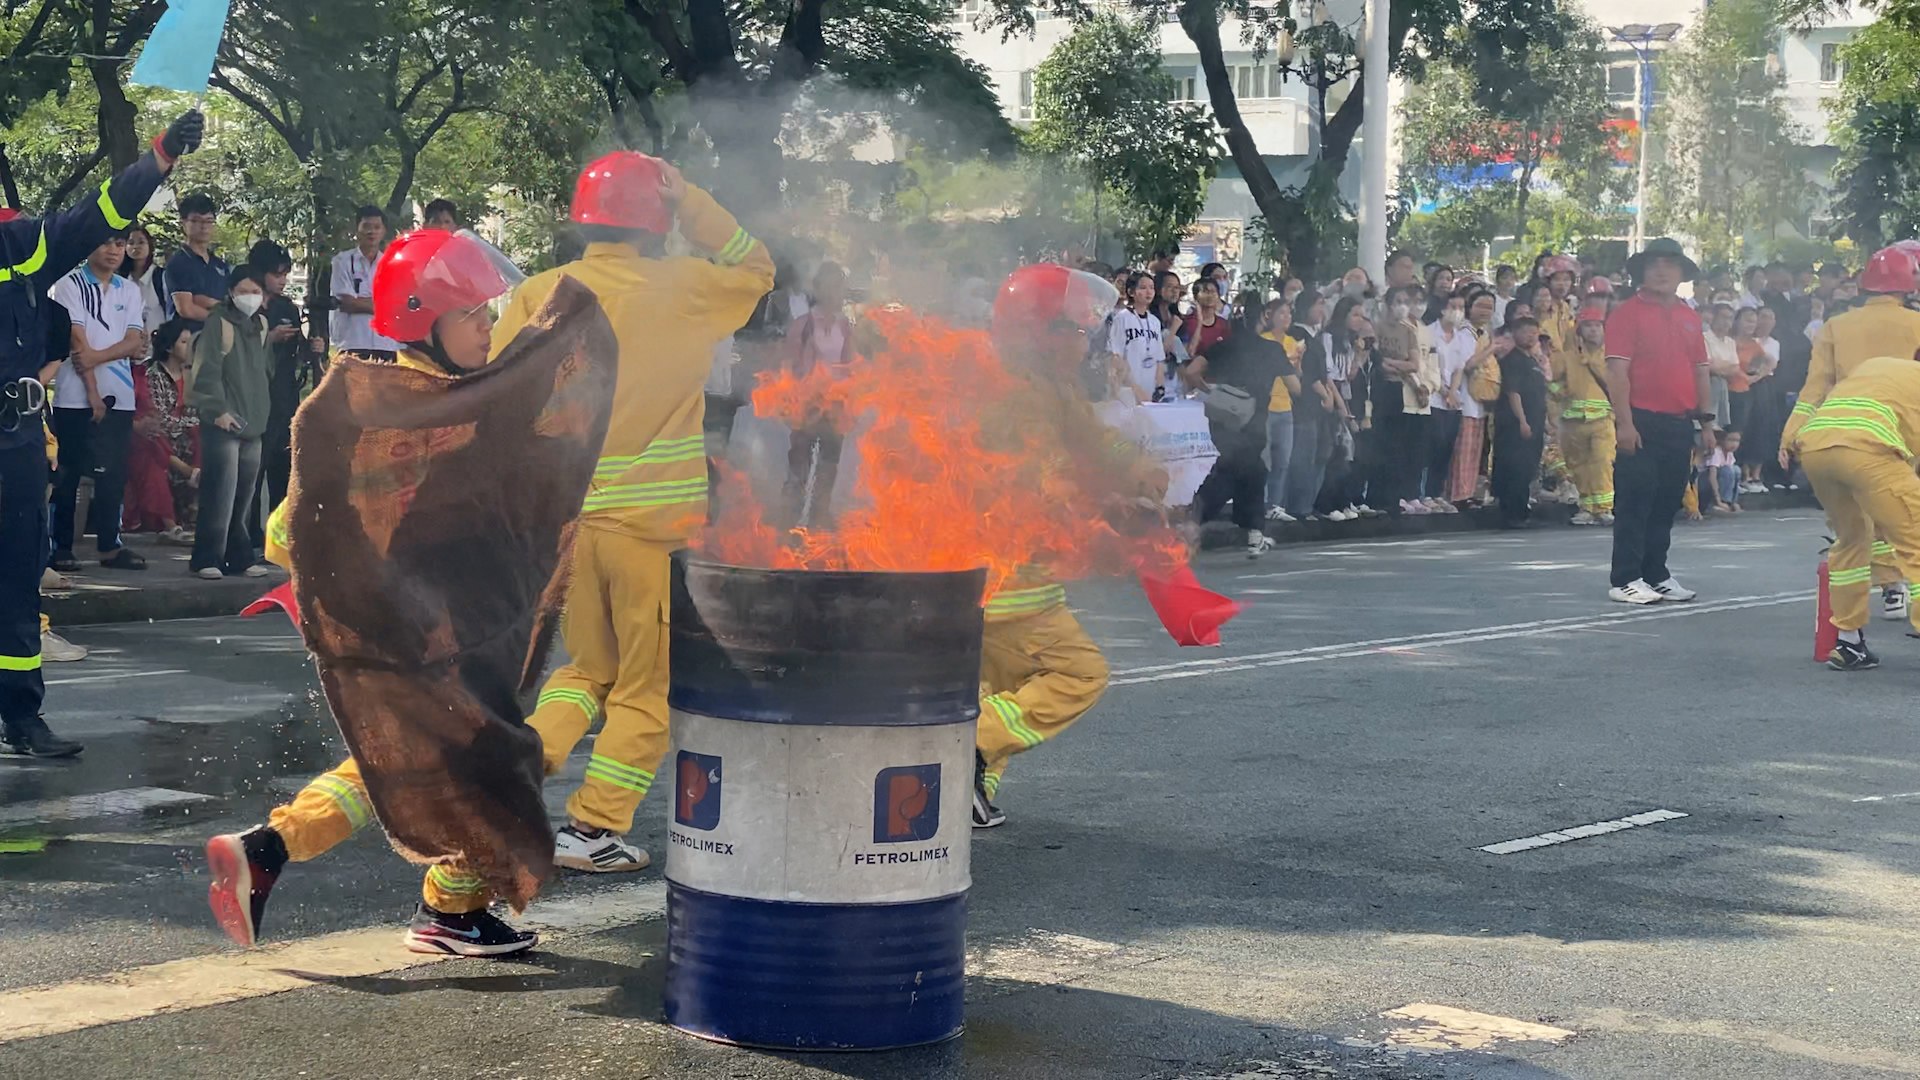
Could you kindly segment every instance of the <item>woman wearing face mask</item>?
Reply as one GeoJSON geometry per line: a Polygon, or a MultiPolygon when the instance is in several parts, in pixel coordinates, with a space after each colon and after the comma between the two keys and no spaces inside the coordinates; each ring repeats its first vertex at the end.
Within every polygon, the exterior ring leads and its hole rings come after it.
{"type": "MultiPolygon", "coordinates": [[[[1473,392],[1476,386],[1487,388],[1490,380],[1476,377],[1489,372],[1497,376],[1497,359],[1492,342],[1494,313],[1498,305],[1497,295],[1483,286],[1474,286],[1465,293],[1465,321],[1476,339],[1476,348],[1463,370],[1461,381],[1462,416],[1460,433],[1457,437],[1449,482],[1449,498],[1456,504],[1476,498],[1486,458],[1487,401],[1473,392]]],[[[1497,391],[1497,377],[1491,380],[1491,387],[1497,391]]]]}
{"type": "Polygon", "coordinates": [[[1441,387],[1430,399],[1431,415],[1430,440],[1422,502],[1430,512],[1456,513],[1457,509],[1450,499],[1452,472],[1463,419],[1470,411],[1478,418],[1479,409],[1466,392],[1467,364],[1479,349],[1479,340],[1467,323],[1464,296],[1447,298],[1434,320],[1426,325],[1440,363],[1441,387]]]}
{"type": "Polygon", "coordinates": [[[264,566],[255,566],[247,518],[252,499],[238,496],[253,491],[261,467],[262,439],[269,416],[273,355],[261,309],[265,300],[263,276],[259,268],[243,265],[229,273],[227,298],[214,308],[195,344],[194,376],[189,400],[201,419],[202,470],[197,528],[189,571],[206,580],[218,580],[229,573],[257,577],[269,573],[264,566]]]}

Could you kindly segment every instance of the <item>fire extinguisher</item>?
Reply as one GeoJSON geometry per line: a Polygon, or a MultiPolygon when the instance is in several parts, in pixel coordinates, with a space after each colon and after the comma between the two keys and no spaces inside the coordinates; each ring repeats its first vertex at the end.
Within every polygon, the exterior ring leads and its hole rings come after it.
{"type": "Polygon", "coordinates": [[[1829,584],[1829,566],[1827,557],[1823,554],[1818,566],[1817,620],[1815,637],[1814,658],[1816,662],[1825,663],[1831,655],[1838,642],[1838,628],[1832,623],[1829,584]]]}

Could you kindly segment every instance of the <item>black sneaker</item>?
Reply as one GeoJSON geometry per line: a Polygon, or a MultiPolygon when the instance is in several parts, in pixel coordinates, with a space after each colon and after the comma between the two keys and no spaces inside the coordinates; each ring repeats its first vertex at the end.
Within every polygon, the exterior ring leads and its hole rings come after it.
{"type": "Polygon", "coordinates": [[[1852,643],[1842,640],[1838,642],[1828,658],[1828,665],[1832,670],[1847,671],[1855,671],[1872,669],[1878,666],[1878,658],[1866,645],[1863,639],[1859,644],[1852,643]]]}
{"type": "Polygon", "coordinates": [[[973,793],[972,814],[972,823],[975,828],[994,828],[1006,822],[1006,814],[992,803],[988,795],[985,780],[985,765],[983,756],[976,750],[976,775],[973,793]]]}
{"type": "Polygon", "coordinates": [[[283,838],[269,826],[261,825],[240,834],[225,834],[211,838],[206,845],[206,854],[213,881],[209,888],[209,903],[217,922],[232,940],[243,946],[256,945],[258,929],[267,899],[288,857],[283,838]]]}
{"type": "Polygon", "coordinates": [[[421,903],[404,938],[406,946],[410,951],[471,957],[495,957],[515,954],[532,948],[538,941],[537,933],[516,930],[484,909],[468,913],[443,913],[421,903]]]}
{"type": "Polygon", "coordinates": [[[55,736],[42,717],[37,716],[25,721],[8,721],[0,729],[0,742],[8,754],[47,758],[63,758],[77,756],[84,748],[83,744],[55,736]]]}

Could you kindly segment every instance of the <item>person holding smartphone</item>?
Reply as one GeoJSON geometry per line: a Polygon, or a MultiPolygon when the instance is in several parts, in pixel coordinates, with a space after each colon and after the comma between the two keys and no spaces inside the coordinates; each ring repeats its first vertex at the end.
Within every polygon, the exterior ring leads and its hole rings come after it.
{"type": "Polygon", "coordinates": [[[274,361],[269,386],[269,414],[265,421],[260,478],[250,495],[259,505],[259,513],[249,519],[264,521],[286,496],[291,472],[291,424],[293,415],[308,392],[319,382],[320,368],[305,339],[300,307],[284,293],[293,262],[287,249],[267,238],[253,244],[247,263],[259,270],[266,300],[261,309],[267,325],[267,342],[274,361]]]}
{"type": "Polygon", "coordinates": [[[261,465],[262,440],[271,412],[270,384],[274,362],[263,308],[266,299],[262,273],[256,266],[245,264],[230,272],[227,298],[214,307],[197,339],[190,400],[201,419],[202,469],[196,538],[188,570],[204,580],[218,580],[230,573],[260,578],[270,571],[256,563],[249,525],[251,497],[261,465]]]}

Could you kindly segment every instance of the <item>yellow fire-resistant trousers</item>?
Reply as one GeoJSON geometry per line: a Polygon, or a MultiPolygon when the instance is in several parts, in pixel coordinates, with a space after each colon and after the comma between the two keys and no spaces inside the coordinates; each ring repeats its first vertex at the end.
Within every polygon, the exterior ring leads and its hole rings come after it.
{"type": "MultiPolygon", "coordinates": [[[[356,762],[350,758],[337,767],[307,783],[292,802],[272,809],[268,823],[283,838],[290,861],[305,862],[324,853],[375,820],[373,810],[356,762]]],[[[490,896],[479,877],[468,872],[462,863],[429,866],[422,887],[422,898],[431,908],[448,913],[465,913],[486,908],[490,896]]]]}
{"type": "MultiPolygon", "coordinates": [[[[1920,480],[1906,461],[1891,452],[1876,452],[1841,446],[1806,451],[1801,461],[1837,537],[1828,554],[1831,623],[1842,630],[1858,630],[1868,622],[1876,531],[1891,546],[1894,569],[1908,582],[1920,582],[1920,480]]],[[[1920,629],[1920,603],[1910,605],[1910,619],[1920,629]]]]}
{"type": "Polygon", "coordinates": [[[996,793],[1009,758],[1059,734],[1094,706],[1108,685],[1109,669],[1103,656],[1063,603],[1034,614],[985,624],[983,646],[982,703],[975,742],[986,763],[984,782],[990,798],[996,793]]]}
{"type": "Polygon", "coordinates": [[[572,581],[561,633],[570,661],[548,678],[529,723],[542,737],[547,775],[559,773],[576,744],[602,716],[606,717],[580,787],[568,800],[569,816],[587,825],[624,834],[631,829],[634,811],[648,792],[668,745],[668,627],[671,547],[603,529],[582,528],[576,538],[572,581]]]}
{"type": "Polygon", "coordinates": [[[1561,419],[1560,434],[1563,450],[1582,509],[1593,515],[1611,514],[1614,506],[1613,471],[1617,448],[1615,425],[1611,416],[1592,419],[1561,419]]]}

